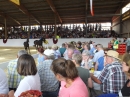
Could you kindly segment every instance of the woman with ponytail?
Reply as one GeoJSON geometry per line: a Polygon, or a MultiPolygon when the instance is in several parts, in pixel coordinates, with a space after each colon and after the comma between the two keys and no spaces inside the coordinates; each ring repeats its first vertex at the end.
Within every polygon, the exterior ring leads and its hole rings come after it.
{"type": "Polygon", "coordinates": [[[61,85],[59,93],[59,97],[88,97],[88,91],[86,86],[82,80],[78,75],[78,72],[76,68],[74,63],[70,60],[66,60],[63,58],[59,58],[57,59],[52,62],[51,69],[54,73],[56,77],[60,82],[61,80],[61,85]]]}
{"type": "Polygon", "coordinates": [[[122,58],[122,62],[123,60],[122,64],[122,68],[123,72],[125,72],[128,79],[125,84],[124,86],[119,93],[119,96],[122,97],[126,96],[130,97],[130,53],[125,53],[122,58]]]}

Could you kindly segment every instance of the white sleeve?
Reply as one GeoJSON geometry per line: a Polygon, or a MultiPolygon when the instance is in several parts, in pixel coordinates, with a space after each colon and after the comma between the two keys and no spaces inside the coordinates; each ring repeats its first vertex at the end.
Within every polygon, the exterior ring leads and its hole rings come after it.
{"type": "Polygon", "coordinates": [[[93,60],[93,62],[97,62],[98,57],[97,54],[95,54],[93,60]]]}
{"type": "Polygon", "coordinates": [[[31,89],[29,84],[25,81],[24,82],[24,78],[20,83],[15,93],[14,94],[15,97],[21,96],[20,95],[21,93],[31,89]]]}

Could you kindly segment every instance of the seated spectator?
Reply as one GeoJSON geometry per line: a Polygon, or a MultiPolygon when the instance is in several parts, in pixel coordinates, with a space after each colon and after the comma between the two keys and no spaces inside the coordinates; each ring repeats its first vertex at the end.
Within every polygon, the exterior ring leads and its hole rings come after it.
{"type": "Polygon", "coordinates": [[[80,67],[80,65],[82,61],[82,55],[80,54],[73,54],[72,56],[72,60],[75,64],[76,67],[78,71],[78,74],[83,81],[86,85],[87,87],[92,88],[93,87],[92,82],[89,71],[90,70],[80,67]]]}
{"type": "Polygon", "coordinates": [[[69,45],[68,46],[67,53],[69,61],[70,60],[72,59],[72,55],[75,53],[80,54],[82,53],[76,49],[75,50],[75,46],[71,44],[69,45]]]}
{"type": "Polygon", "coordinates": [[[82,60],[81,67],[85,68],[89,70],[94,67],[93,64],[93,62],[90,56],[91,56],[90,52],[85,50],[82,52],[82,60]]]}
{"type": "Polygon", "coordinates": [[[20,83],[15,93],[14,92],[13,90],[9,92],[9,97],[18,97],[21,93],[26,91],[29,90],[37,90],[41,91],[40,85],[41,86],[40,82],[40,78],[38,72],[37,74],[37,70],[35,62],[32,56],[27,54],[23,54],[25,55],[21,55],[18,60],[17,70],[18,72],[21,76],[25,76],[20,82],[20,83]]]}
{"type": "Polygon", "coordinates": [[[130,54],[127,53],[123,55],[122,60],[123,61],[122,64],[122,69],[124,73],[125,71],[125,75],[126,74],[128,79],[127,80],[125,84],[119,93],[119,96],[121,97],[128,96],[129,97],[130,95],[130,54]]]}
{"type": "Polygon", "coordinates": [[[97,47],[96,47],[98,51],[99,52],[95,53],[93,59],[95,70],[97,70],[98,64],[98,60],[99,58],[104,56],[104,52],[103,47],[101,44],[97,44],[97,47]]]}
{"type": "Polygon", "coordinates": [[[52,47],[53,52],[54,50],[55,59],[62,57],[61,56],[61,54],[59,50],[58,51],[58,46],[54,44],[52,47]]]}
{"type": "Polygon", "coordinates": [[[91,59],[92,58],[94,54],[90,48],[90,45],[88,43],[84,45],[84,50],[89,51],[91,55],[91,59]]]}
{"type": "Polygon", "coordinates": [[[51,71],[50,66],[51,66],[54,59],[55,59],[54,52],[53,50],[47,49],[44,51],[45,57],[46,55],[46,59],[47,60],[43,61],[43,63],[38,66],[38,72],[40,76],[41,86],[41,90],[43,94],[43,97],[57,97],[58,96],[59,88],[59,82],[55,77],[54,73],[51,71]]]}
{"type": "Polygon", "coordinates": [[[0,68],[0,96],[2,96],[3,94],[3,97],[4,97],[5,94],[6,96],[7,95],[9,91],[8,84],[8,80],[4,71],[0,68]]]}
{"type": "Polygon", "coordinates": [[[77,49],[82,53],[83,49],[81,45],[83,44],[79,41],[78,41],[76,45],[77,49]]]}
{"type": "Polygon", "coordinates": [[[38,65],[42,63],[45,59],[45,56],[43,54],[44,51],[43,48],[39,47],[38,50],[38,56],[37,61],[38,59],[37,63],[38,61],[38,65]]]}
{"type": "Polygon", "coordinates": [[[59,93],[59,97],[89,97],[88,95],[88,91],[86,86],[80,77],[78,77],[78,72],[76,68],[74,63],[70,60],[66,60],[62,58],[61,58],[54,60],[52,63],[51,68],[55,75],[58,80],[61,81],[61,85],[59,93]]]}
{"type": "Polygon", "coordinates": [[[19,52],[18,50],[17,59],[10,61],[8,65],[7,64],[7,68],[8,80],[9,90],[14,90],[15,92],[20,82],[24,77],[24,76],[19,75],[17,71],[17,62],[19,57],[24,54],[26,54],[28,53],[24,50],[20,50],[19,52]]]}
{"type": "Polygon", "coordinates": [[[91,74],[91,77],[93,81],[99,84],[101,84],[101,88],[103,93],[108,93],[106,94],[113,93],[118,94],[118,93],[120,90],[124,85],[126,81],[126,77],[124,73],[122,71],[122,67],[120,62],[118,61],[121,60],[117,57],[119,57],[119,53],[115,51],[111,50],[109,50],[106,54],[106,63],[107,63],[104,68],[101,72],[101,73],[97,78],[91,74]]]}
{"type": "Polygon", "coordinates": [[[63,55],[65,59],[68,59],[68,53],[67,55],[68,45],[70,44],[66,43],[65,44],[66,49],[63,55]]]}
{"type": "Polygon", "coordinates": [[[61,57],[63,57],[63,55],[66,49],[65,47],[65,43],[63,43],[61,48],[59,48],[60,54],[61,52],[61,57]]]}

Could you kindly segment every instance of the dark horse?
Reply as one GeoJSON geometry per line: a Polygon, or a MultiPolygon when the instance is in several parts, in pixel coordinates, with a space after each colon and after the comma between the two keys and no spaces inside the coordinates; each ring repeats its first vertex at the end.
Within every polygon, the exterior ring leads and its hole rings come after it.
{"type": "Polygon", "coordinates": [[[30,52],[29,43],[29,39],[27,37],[27,40],[23,43],[24,45],[24,47],[27,52],[27,53],[32,54],[30,52]]]}
{"type": "Polygon", "coordinates": [[[40,40],[36,40],[34,41],[34,45],[36,48],[37,50],[38,48],[39,47],[43,47],[43,45],[42,45],[45,40],[46,39],[42,37],[40,40]]]}

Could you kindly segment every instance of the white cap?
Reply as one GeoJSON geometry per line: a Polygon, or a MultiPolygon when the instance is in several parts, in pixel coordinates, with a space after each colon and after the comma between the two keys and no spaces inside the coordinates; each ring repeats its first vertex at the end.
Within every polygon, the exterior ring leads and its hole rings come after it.
{"type": "Polygon", "coordinates": [[[48,56],[54,55],[54,51],[50,49],[46,49],[44,52],[45,55],[48,56]]]}

